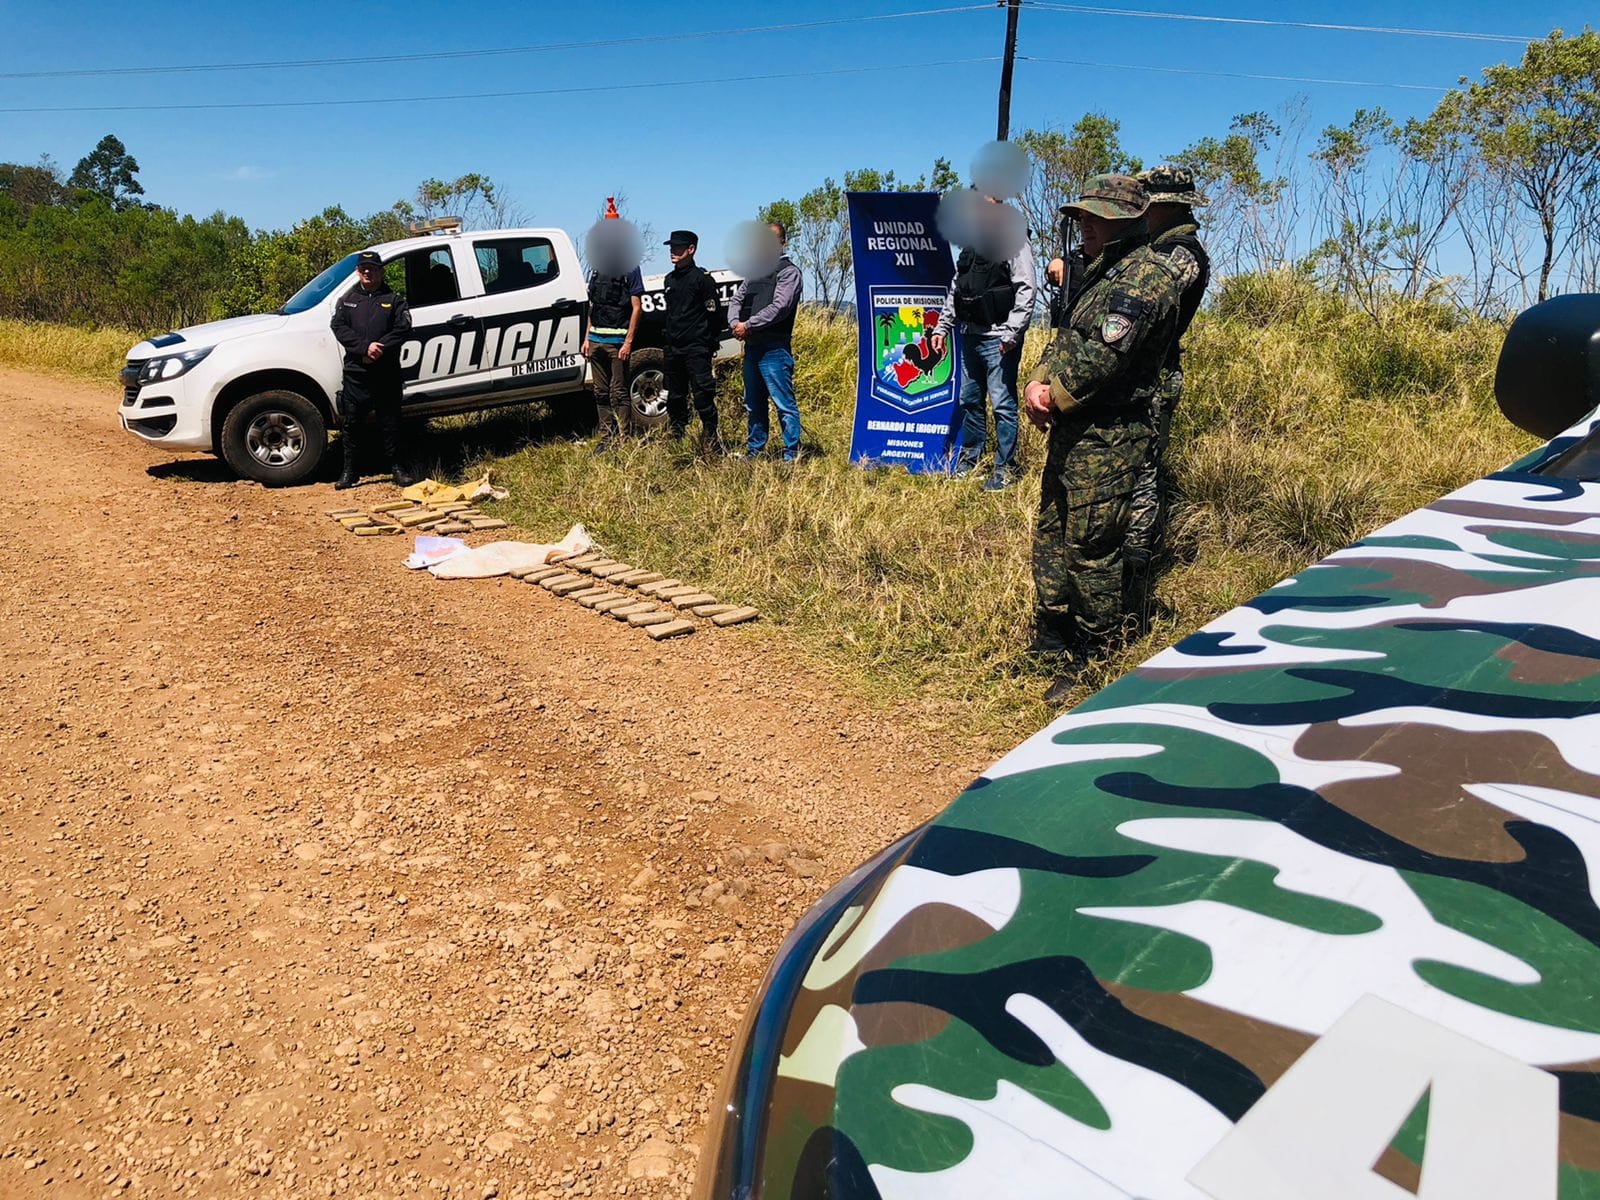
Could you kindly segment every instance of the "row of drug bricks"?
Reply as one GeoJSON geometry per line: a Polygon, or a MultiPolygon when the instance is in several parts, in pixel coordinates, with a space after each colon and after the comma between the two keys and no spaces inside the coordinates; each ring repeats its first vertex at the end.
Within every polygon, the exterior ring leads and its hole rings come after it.
{"type": "Polygon", "coordinates": [[[330,510],[327,514],[349,531],[359,536],[391,535],[408,531],[433,535],[447,535],[507,528],[507,522],[484,513],[469,502],[449,502],[440,504],[416,503],[405,500],[374,505],[368,510],[355,509],[330,510]]]}
{"type": "Polygon", "coordinates": [[[572,600],[592,610],[645,631],[652,639],[659,640],[693,633],[698,625],[687,616],[708,619],[714,626],[725,627],[756,619],[760,615],[756,608],[720,603],[715,596],[691,584],[605,557],[597,552],[556,558],[546,565],[511,571],[512,576],[544,588],[559,597],[572,600]]]}

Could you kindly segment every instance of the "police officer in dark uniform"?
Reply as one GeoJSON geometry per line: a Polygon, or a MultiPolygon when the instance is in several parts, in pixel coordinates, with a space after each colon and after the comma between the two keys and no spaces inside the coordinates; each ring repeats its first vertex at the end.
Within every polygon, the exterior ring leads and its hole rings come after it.
{"type": "Polygon", "coordinates": [[[406,300],[387,285],[380,254],[367,249],[357,257],[358,282],[339,298],[331,322],[332,332],[345,351],[341,405],[344,422],[344,464],[336,489],[352,488],[359,480],[358,460],[365,422],[375,417],[381,428],[385,452],[391,464],[395,484],[404,487],[416,482],[400,459],[401,376],[398,350],[412,324],[406,300]]]}
{"type": "Polygon", "coordinates": [[[666,242],[674,268],[665,277],[665,325],[664,368],[670,430],[675,437],[683,437],[688,430],[688,398],[692,389],[694,407],[701,419],[705,443],[714,450],[720,448],[712,357],[723,331],[717,287],[709,272],[695,265],[698,236],[689,230],[674,230],[666,242]]]}

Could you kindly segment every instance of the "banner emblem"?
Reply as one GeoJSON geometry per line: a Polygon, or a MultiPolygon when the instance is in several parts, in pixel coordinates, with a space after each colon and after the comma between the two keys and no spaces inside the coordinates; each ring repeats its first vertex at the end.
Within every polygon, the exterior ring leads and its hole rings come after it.
{"type": "Polygon", "coordinates": [[[938,324],[945,297],[944,289],[922,288],[870,287],[874,372],[872,395],[909,412],[951,400],[952,360],[957,346],[953,329],[942,351],[934,349],[933,336],[938,324]]]}

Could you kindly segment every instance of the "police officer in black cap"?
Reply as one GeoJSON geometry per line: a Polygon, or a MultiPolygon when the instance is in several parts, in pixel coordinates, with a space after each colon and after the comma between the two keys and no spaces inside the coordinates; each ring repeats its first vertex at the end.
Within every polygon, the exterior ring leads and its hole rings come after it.
{"type": "Polygon", "coordinates": [[[412,324],[406,299],[393,291],[387,283],[380,254],[368,249],[357,256],[358,281],[338,300],[331,322],[332,331],[345,351],[341,404],[344,421],[344,463],[336,489],[352,488],[359,480],[358,461],[364,422],[375,417],[381,428],[385,452],[391,464],[395,484],[404,487],[416,482],[400,459],[401,376],[398,350],[412,324]]]}
{"type": "Polygon", "coordinates": [[[665,325],[664,368],[670,432],[681,438],[687,432],[689,395],[692,388],[694,408],[700,416],[706,445],[713,450],[720,448],[712,358],[723,331],[717,287],[709,272],[695,265],[698,236],[689,230],[673,230],[667,242],[674,269],[665,276],[665,325]]]}

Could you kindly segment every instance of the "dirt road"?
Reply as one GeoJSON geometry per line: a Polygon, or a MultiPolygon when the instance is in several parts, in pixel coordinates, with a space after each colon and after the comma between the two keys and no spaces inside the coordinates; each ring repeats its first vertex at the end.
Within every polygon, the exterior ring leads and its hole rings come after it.
{"type": "MultiPolygon", "coordinates": [[[[736,629],[660,644],[537,589],[507,580],[442,582],[403,570],[400,539],[355,539],[321,514],[336,503],[327,485],[274,492],[232,481],[205,457],[174,463],[116,429],[114,390],[0,371],[6,485],[0,495],[5,699],[0,738],[0,1196],[682,1196],[740,1013],[789,923],[845,869],[943,805],[985,762],[976,746],[958,756],[769,655],[736,629]]],[[[374,503],[393,494],[378,484],[349,494],[374,503]]]]}

